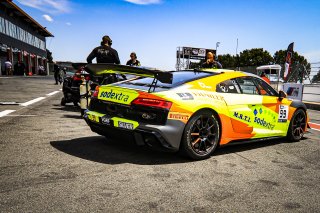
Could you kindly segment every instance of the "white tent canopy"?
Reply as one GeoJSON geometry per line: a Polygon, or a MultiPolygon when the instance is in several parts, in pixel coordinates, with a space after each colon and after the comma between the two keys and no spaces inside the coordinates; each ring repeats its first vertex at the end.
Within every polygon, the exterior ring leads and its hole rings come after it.
{"type": "Polygon", "coordinates": [[[266,65],[260,66],[255,69],[260,70],[272,69],[281,70],[281,66],[277,64],[273,64],[275,65],[266,65]]]}

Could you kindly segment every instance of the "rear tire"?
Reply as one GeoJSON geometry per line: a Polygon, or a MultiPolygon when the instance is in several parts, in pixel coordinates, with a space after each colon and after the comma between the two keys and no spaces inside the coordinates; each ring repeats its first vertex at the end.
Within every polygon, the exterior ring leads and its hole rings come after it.
{"type": "Polygon", "coordinates": [[[296,142],[301,140],[304,134],[304,131],[307,125],[306,118],[307,120],[306,113],[303,109],[299,109],[295,111],[290,122],[289,129],[288,127],[287,137],[289,141],[296,142]]]}
{"type": "Polygon", "coordinates": [[[198,160],[209,158],[214,151],[217,147],[220,141],[220,126],[217,117],[211,111],[205,110],[206,111],[201,111],[195,114],[188,122],[185,128],[182,139],[181,143],[180,150],[183,154],[193,159],[198,160]]]}

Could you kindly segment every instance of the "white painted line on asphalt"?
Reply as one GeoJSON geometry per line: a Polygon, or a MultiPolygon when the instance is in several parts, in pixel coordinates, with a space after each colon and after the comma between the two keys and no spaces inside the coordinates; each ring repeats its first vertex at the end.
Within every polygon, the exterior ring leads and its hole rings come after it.
{"type": "Polygon", "coordinates": [[[51,96],[56,94],[60,92],[61,91],[56,91],[46,94],[47,96],[51,96]]]}
{"type": "Polygon", "coordinates": [[[27,102],[20,104],[22,106],[27,106],[42,100],[46,98],[44,97],[38,97],[40,98],[36,98],[27,102]]]}
{"type": "Polygon", "coordinates": [[[38,115],[36,115],[6,115],[9,117],[34,117],[38,115]]]}
{"type": "Polygon", "coordinates": [[[17,110],[5,110],[0,112],[0,117],[6,116],[7,115],[17,110]]]}

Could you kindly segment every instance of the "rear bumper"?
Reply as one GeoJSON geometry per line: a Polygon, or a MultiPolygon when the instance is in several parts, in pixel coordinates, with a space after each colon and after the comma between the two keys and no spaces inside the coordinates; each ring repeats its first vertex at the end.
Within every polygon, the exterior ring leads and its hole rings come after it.
{"type": "Polygon", "coordinates": [[[166,125],[151,125],[139,123],[139,125],[136,129],[132,130],[116,127],[99,123],[89,120],[85,112],[84,118],[87,123],[90,127],[92,131],[110,138],[118,140],[134,141],[138,145],[146,145],[152,149],[170,152],[175,152],[179,150],[181,138],[184,130],[185,125],[183,122],[175,120],[167,120],[166,125]]]}

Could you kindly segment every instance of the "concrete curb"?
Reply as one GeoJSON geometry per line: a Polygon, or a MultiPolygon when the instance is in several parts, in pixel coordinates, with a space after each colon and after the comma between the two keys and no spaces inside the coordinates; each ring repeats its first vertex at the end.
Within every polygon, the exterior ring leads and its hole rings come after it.
{"type": "Polygon", "coordinates": [[[320,103],[314,102],[304,102],[306,101],[302,102],[307,106],[308,109],[317,110],[319,110],[320,112],[320,103]]]}

